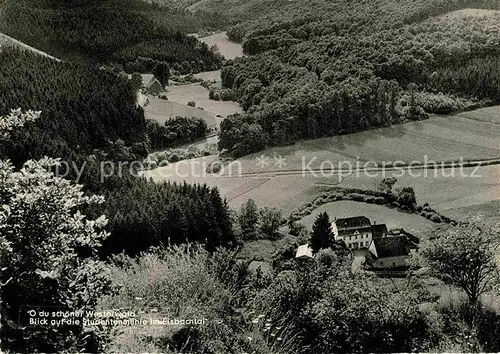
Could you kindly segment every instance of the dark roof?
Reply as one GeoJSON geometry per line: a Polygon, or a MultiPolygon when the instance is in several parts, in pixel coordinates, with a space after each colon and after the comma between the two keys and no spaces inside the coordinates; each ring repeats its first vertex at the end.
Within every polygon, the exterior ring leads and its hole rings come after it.
{"type": "Polygon", "coordinates": [[[416,236],[408,232],[402,228],[398,228],[394,229],[389,230],[389,234],[397,236],[402,235],[406,236],[408,239],[414,243],[419,243],[419,238],[416,236]]]}
{"type": "Polygon", "coordinates": [[[378,238],[382,237],[388,233],[388,230],[385,224],[377,224],[372,226],[372,238],[378,238]]]}
{"type": "Polygon", "coordinates": [[[385,258],[390,257],[405,256],[409,255],[409,244],[408,239],[404,236],[391,236],[389,237],[377,238],[373,239],[374,244],[377,254],[377,258],[385,258]]]}
{"type": "Polygon", "coordinates": [[[353,229],[369,227],[371,226],[370,220],[367,217],[363,216],[358,216],[354,217],[341,219],[338,219],[335,221],[337,228],[339,231],[345,229],[353,229]]]}

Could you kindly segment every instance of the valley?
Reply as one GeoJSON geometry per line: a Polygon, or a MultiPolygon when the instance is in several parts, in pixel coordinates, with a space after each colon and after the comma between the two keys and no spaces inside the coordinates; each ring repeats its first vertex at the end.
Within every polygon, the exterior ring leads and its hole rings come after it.
{"type": "Polygon", "coordinates": [[[270,354],[500,352],[500,139],[500,3],[495,0],[377,0],[356,2],[341,0],[11,0],[0,1],[0,326],[0,353],[111,353],[270,354]],[[71,321],[56,319],[51,327],[39,317],[71,317],[71,321]]]}

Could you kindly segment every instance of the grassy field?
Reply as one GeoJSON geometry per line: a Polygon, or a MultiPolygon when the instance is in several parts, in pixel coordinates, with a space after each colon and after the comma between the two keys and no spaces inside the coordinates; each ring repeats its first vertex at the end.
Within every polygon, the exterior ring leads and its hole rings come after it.
{"type": "Polygon", "coordinates": [[[218,122],[214,114],[200,109],[191,107],[186,105],[149,96],[149,104],[144,107],[145,117],[156,121],[162,124],[169,119],[179,116],[184,117],[197,117],[206,121],[208,127],[212,127],[217,126],[218,122]]]}
{"type": "MultiPolygon", "coordinates": [[[[429,160],[440,161],[458,160],[461,156],[465,159],[483,159],[500,157],[500,126],[473,120],[458,116],[449,117],[433,117],[424,121],[415,122],[340,136],[304,141],[291,146],[270,148],[262,152],[246,156],[240,159],[243,166],[243,172],[248,173],[277,170],[302,170],[303,160],[307,166],[311,160],[315,160],[309,165],[313,168],[328,167],[333,163],[334,168],[342,162],[371,161],[377,162],[414,161],[424,161],[425,155],[429,160]],[[257,156],[268,155],[270,164],[262,168],[257,165],[257,156]],[[282,156],[286,158],[286,166],[278,168],[275,163],[274,156],[282,156]]],[[[496,112],[493,107],[490,112],[496,112]]],[[[500,108],[495,108],[500,113],[500,108]]]]}
{"type": "Polygon", "coordinates": [[[341,218],[356,216],[366,216],[373,222],[380,224],[385,223],[389,229],[396,228],[403,228],[407,231],[419,237],[424,237],[436,224],[418,215],[405,213],[400,212],[382,205],[369,204],[360,202],[348,201],[340,201],[323,205],[314,210],[312,214],[305,217],[299,221],[311,229],[316,217],[321,213],[326,211],[332,220],[334,217],[341,218]]]}
{"type": "MultiPolygon", "coordinates": [[[[500,157],[500,126],[459,116],[446,117],[434,117],[429,120],[341,136],[301,142],[291,146],[270,148],[262,152],[241,158],[223,171],[224,177],[203,174],[203,165],[195,159],[190,162],[184,161],[184,165],[192,164],[188,177],[177,176],[170,179],[195,183],[206,183],[220,188],[222,195],[226,196],[231,206],[237,209],[251,197],[260,205],[278,207],[286,214],[306,203],[333,185],[365,189],[374,189],[379,181],[395,173],[399,181],[397,186],[412,186],[420,203],[427,202],[438,211],[452,218],[457,218],[466,214],[466,208],[476,205],[479,211],[490,202],[500,199],[500,166],[494,165],[475,168],[427,170],[412,170],[413,177],[406,170],[403,176],[401,171],[369,173],[353,173],[339,177],[338,173],[327,171],[323,174],[302,176],[302,158],[307,163],[314,158],[311,168],[319,168],[324,160],[328,162],[323,167],[338,167],[338,162],[351,162],[355,168],[356,161],[424,161],[425,156],[434,161],[466,159],[480,159],[500,157]],[[266,158],[266,165],[262,167],[258,160],[263,154],[266,158]],[[280,167],[278,158],[280,154],[284,159],[280,167]],[[239,165],[243,175],[237,178],[239,165]],[[227,177],[230,170],[233,177],[227,177]]],[[[498,106],[485,110],[478,110],[478,117],[488,114],[489,119],[494,119],[498,106]]],[[[158,180],[169,178],[154,171],[148,172],[158,180]]],[[[474,117],[474,111],[466,114],[474,117]]],[[[405,215],[395,212],[397,216],[405,215]]]]}
{"type": "MultiPolygon", "coordinates": [[[[415,171],[415,173],[422,172],[421,176],[412,176],[407,173],[403,176],[397,176],[398,180],[396,187],[401,186],[412,186],[420,203],[428,202],[433,208],[447,216],[456,218],[466,214],[462,208],[475,205],[479,205],[500,199],[500,165],[493,165],[491,166],[484,166],[475,171],[475,168],[464,168],[462,174],[459,169],[427,170],[427,178],[423,171],[415,171]],[[454,212],[448,214],[453,208],[454,212]]],[[[378,179],[363,175],[357,176],[354,174],[345,178],[339,186],[366,189],[374,189],[377,182],[383,178],[381,174],[378,179]]],[[[392,173],[386,173],[387,177],[392,176],[392,173]]]]}
{"type": "Polygon", "coordinates": [[[484,108],[469,112],[460,113],[459,116],[467,118],[473,120],[494,124],[500,124],[500,106],[490,107],[484,108]]]}
{"type": "MultiPolygon", "coordinates": [[[[187,85],[168,87],[166,94],[169,101],[185,105],[190,101],[194,101],[197,107],[202,107],[204,111],[212,113],[215,116],[220,115],[221,117],[225,117],[229,115],[243,112],[242,107],[237,102],[231,101],[220,101],[210,100],[208,96],[209,93],[207,89],[198,84],[191,84],[187,85]]],[[[220,123],[222,118],[216,116],[217,123],[220,123]]]]}
{"type": "Polygon", "coordinates": [[[233,177],[221,177],[217,174],[212,175],[205,173],[206,166],[216,159],[216,156],[211,156],[183,161],[149,171],[145,171],[143,175],[158,182],[168,180],[175,182],[200,183],[218,187],[221,193],[228,201],[231,207],[238,209],[249,199],[254,199],[259,206],[278,207],[286,216],[306,201],[313,198],[330,187],[316,184],[328,182],[323,178],[304,178],[300,176],[260,176],[238,177],[238,169],[233,169],[233,177]]]}
{"type": "Polygon", "coordinates": [[[500,19],[500,11],[496,10],[480,9],[467,8],[469,9],[463,9],[450,12],[432,19],[433,22],[455,22],[458,20],[473,20],[475,19],[491,21],[490,24],[499,23],[500,19]]]}
{"type": "Polygon", "coordinates": [[[217,71],[209,71],[196,74],[194,74],[194,77],[202,79],[208,81],[213,81],[220,82],[221,80],[220,73],[222,72],[219,70],[215,70],[217,71]]]}
{"type": "Polygon", "coordinates": [[[218,48],[220,53],[227,59],[232,59],[243,56],[243,50],[241,44],[230,41],[227,36],[225,32],[219,32],[206,37],[197,38],[203,42],[210,46],[216,45],[218,48]]]}

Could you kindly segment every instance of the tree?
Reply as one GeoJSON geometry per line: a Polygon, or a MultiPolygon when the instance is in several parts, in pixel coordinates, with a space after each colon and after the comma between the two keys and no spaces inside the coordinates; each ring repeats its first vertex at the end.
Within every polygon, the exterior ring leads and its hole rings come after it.
{"type": "Polygon", "coordinates": [[[170,74],[170,69],[167,63],[165,62],[158,62],[153,69],[152,72],[154,76],[161,84],[164,87],[168,85],[170,74]]]}
{"type": "Polygon", "coordinates": [[[389,178],[385,178],[379,183],[378,187],[378,191],[379,191],[386,194],[392,194],[392,189],[395,183],[397,183],[397,179],[394,177],[387,177],[389,178]]]}
{"type": "Polygon", "coordinates": [[[499,225],[489,225],[482,221],[480,216],[475,217],[461,222],[456,226],[451,226],[443,232],[435,232],[437,238],[425,244],[421,251],[421,255],[435,276],[450,284],[455,285],[464,290],[469,300],[469,304],[473,309],[477,304],[481,295],[490,290],[493,286],[498,284],[498,270],[495,260],[495,250],[499,245],[499,225]]]}
{"type": "Polygon", "coordinates": [[[333,233],[330,220],[328,215],[325,211],[317,216],[312,228],[312,231],[310,239],[310,245],[314,252],[317,252],[321,249],[327,248],[331,245],[333,238],[333,233]]]}
{"type": "Polygon", "coordinates": [[[134,89],[138,90],[141,88],[142,84],[142,78],[141,74],[135,72],[131,74],[131,83],[134,89]]]}
{"type": "Polygon", "coordinates": [[[242,236],[244,240],[253,240],[257,238],[257,233],[259,221],[259,214],[257,205],[253,199],[249,199],[241,208],[240,214],[238,220],[242,232],[242,236]]]}
{"type": "Polygon", "coordinates": [[[404,187],[399,190],[398,191],[397,201],[399,202],[401,206],[406,206],[410,208],[411,209],[413,209],[414,204],[416,204],[416,198],[415,193],[412,187],[404,187]]]}
{"type": "Polygon", "coordinates": [[[266,146],[267,140],[267,136],[262,128],[261,124],[253,124],[243,123],[238,133],[237,138],[234,142],[234,153],[237,157],[262,150],[266,146]]]}
{"type": "MultiPolygon", "coordinates": [[[[81,186],[56,176],[47,169],[58,164],[58,160],[46,158],[39,161],[29,160],[17,173],[9,161],[0,160],[0,267],[2,271],[0,276],[1,302],[2,349],[11,352],[49,352],[102,351],[103,347],[95,328],[84,327],[80,318],[80,324],[64,324],[60,326],[42,325],[28,325],[31,310],[93,311],[98,299],[110,289],[110,280],[102,263],[97,260],[95,251],[109,234],[101,230],[108,221],[103,215],[91,221],[81,214],[82,208],[102,203],[104,198],[96,196],[84,196],[81,186]]],[[[7,117],[0,117],[0,132],[5,139],[13,126],[21,126],[24,122],[38,118],[39,113],[30,112],[23,114],[18,110],[7,117]]]]}
{"type": "Polygon", "coordinates": [[[260,210],[260,221],[259,230],[261,234],[261,237],[272,240],[276,239],[280,236],[279,229],[283,221],[282,215],[280,211],[274,208],[266,207],[260,210]]]}

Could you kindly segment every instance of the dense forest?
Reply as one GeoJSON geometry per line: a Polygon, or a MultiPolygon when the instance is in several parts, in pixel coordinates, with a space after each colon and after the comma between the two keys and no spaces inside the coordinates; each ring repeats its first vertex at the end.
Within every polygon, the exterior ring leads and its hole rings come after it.
{"type": "Polygon", "coordinates": [[[256,151],[265,146],[291,143],[297,140],[349,133],[369,128],[425,118],[428,113],[448,113],[467,107],[500,102],[500,61],[499,12],[469,16],[439,17],[449,12],[470,7],[497,10],[500,6],[497,1],[404,1],[396,2],[387,0],[350,2],[339,0],[335,1],[292,2],[283,8],[233,26],[228,32],[230,38],[243,43],[244,52],[250,56],[227,62],[222,69],[223,86],[230,89],[246,111],[246,115],[231,117],[223,126],[220,148],[225,149],[237,156],[256,151]],[[241,144],[242,140],[252,141],[259,140],[258,144],[241,144]]]}
{"type": "Polygon", "coordinates": [[[24,0],[6,1],[0,8],[0,31],[57,57],[69,59],[81,59],[101,64],[118,64],[124,66],[128,63],[132,63],[139,57],[168,62],[172,68],[184,73],[214,70],[220,67],[223,58],[205,44],[186,34],[201,28],[211,28],[220,22],[216,14],[195,16],[184,12],[147,4],[139,0],[77,1],[48,0],[44,1],[24,0]]]}
{"type": "Polygon", "coordinates": [[[145,121],[143,111],[135,105],[136,94],[128,79],[110,72],[82,64],[59,62],[25,51],[8,48],[0,52],[0,114],[6,114],[13,108],[30,109],[42,111],[42,116],[37,122],[26,126],[22,132],[15,132],[12,139],[4,144],[7,154],[17,165],[31,158],[40,158],[45,155],[53,157],[69,158],[76,154],[89,152],[93,149],[107,146],[110,141],[122,140],[129,145],[145,142],[145,121]]]}

